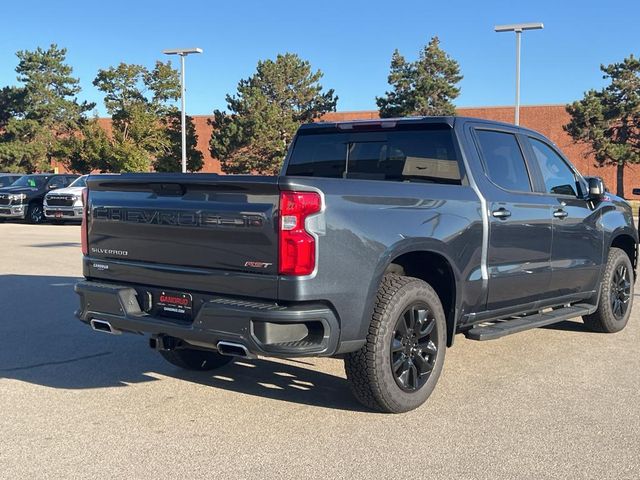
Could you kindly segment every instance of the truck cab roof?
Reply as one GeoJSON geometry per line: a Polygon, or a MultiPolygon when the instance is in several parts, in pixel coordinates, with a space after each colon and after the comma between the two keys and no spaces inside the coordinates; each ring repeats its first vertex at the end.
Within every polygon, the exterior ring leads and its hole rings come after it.
{"type": "Polygon", "coordinates": [[[298,130],[302,132],[309,130],[319,129],[336,128],[340,130],[346,130],[371,127],[392,128],[398,125],[433,125],[437,124],[446,125],[452,128],[459,122],[468,121],[501,127],[517,128],[517,129],[533,133],[538,133],[525,127],[519,126],[509,123],[473,117],[457,116],[414,116],[412,117],[401,117],[370,119],[345,120],[341,121],[322,121],[302,125],[298,130]]]}

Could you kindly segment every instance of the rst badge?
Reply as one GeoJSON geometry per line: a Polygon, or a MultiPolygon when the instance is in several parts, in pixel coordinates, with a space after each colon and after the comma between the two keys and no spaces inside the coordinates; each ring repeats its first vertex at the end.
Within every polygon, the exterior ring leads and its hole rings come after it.
{"type": "Polygon", "coordinates": [[[273,263],[254,261],[246,261],[244,265],[246,267],[261,269],[265,269],[273,265],[273,263]]]}

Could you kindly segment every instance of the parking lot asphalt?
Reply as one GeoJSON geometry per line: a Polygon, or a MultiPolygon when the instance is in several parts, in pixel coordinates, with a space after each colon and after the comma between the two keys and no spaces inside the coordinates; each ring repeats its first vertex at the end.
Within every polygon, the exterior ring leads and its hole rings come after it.
{"type": "Polygon", "coordinates": [[[443,375],[432,397],[418,410],[404,415],[384,415],[365,410],[350,396],[340,359],[303,359],[295,361],[245,360],[209,373],[185,372],[164,362],[141,335],[115,336],[93,332],[73,317],[77,303],[72,284],[81,276],[79,226],[0,224],[0,478],[469,478],[640,478],[640,320],[637,307],[625,331],[612,335],[588,333],[577,320],[488,342],[474,342],[459,336],[447,353],[443,375]]]}

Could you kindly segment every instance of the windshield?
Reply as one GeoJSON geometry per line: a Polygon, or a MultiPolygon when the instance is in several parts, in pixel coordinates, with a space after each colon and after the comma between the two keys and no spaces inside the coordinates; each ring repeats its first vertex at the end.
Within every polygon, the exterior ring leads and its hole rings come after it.
{"type": "Polygon", "coordinates": [[[14,182],[15,178],[16,177],[6,176],[0,176],[0,187],[3,187],[11,185],[14,182]]]}
{"type": "Polygon", "coordinates": [[[69,186],[70,187],[79,187],[83,188],[86,187],[86,182],[87,176],[85,175],[86,176],[82,176],[73,181],[69,186]]]}
{"type": "Polygon", "coordinates": [[[36,176],[26,175],[21,177],[14,183],[10,186],[38,188],[42,187],[46,181],[48,177],[42,176],[36,176]]]}
{"type": "Polygon", "coordinates": [[[339,132],[306,132],[299,135],[294,144],[287,168],[286,175],[395,181],[413,181],[454,184],[461,184],[461,171],[451,128],[432,127],[387,130],[339,132]]]}

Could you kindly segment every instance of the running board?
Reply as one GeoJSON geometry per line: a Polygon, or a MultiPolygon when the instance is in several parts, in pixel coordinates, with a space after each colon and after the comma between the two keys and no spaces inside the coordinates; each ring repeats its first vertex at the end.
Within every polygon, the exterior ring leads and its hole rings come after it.
{"type": "Polygon", "coordinates": [[[596,306],[588,304],[578,304],[570,306],[559,308],[536,314],[501,320],[484,325],[476,326],[465,332],[465,336],[470,339],[480,341],[497,339],[504,336],[556,323],[577,317],[590,314],[596,310],[596,306]]]}

